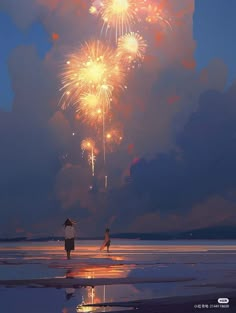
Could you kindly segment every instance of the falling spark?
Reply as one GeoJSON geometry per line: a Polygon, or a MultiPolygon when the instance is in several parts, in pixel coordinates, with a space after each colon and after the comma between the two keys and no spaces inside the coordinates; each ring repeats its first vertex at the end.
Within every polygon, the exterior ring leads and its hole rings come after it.
{"type": "Polygon", "coordinates": [[[95,143],[92,139],[88,138],[81,142],[81,148],[83,152],[86,151],[88,152],[88,162],[91,166],[92,174],[93,177],[95,173],[95,163],[96,159],[95,152],[95,143]]]}
{"type": "Polygon", "coordinates": [[[90,13],[92,14],[96,14],[97,12],[97,8],[95,6],[91,6],[89,10],[90,13]]]}
{"type": "Polygon", "coordinates": [[[114,147],[118,145],[122,142],[123,138],[123,134],[121,130],[117,128],[113,128],[106,132],[106,143],[109,148],[110,151],[114,151],[114,147]]]}

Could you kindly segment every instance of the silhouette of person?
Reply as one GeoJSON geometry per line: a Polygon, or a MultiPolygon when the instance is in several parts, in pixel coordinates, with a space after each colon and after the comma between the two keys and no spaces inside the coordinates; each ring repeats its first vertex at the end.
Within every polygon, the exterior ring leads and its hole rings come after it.
{"type": "Polygon", "coordinates": [[[68,217],[64,224],[65,230],[65,248],[67,255],[67,257],[68,261],[71,257],[70,255],[71,253],[71,251],[75,249],[75,232],[74,225],[73,227],[74,222],[72,222],[68,217]]]}
{"type": "Polygon", "coordinates": [[[110,231],[108,227],[105,232],[105,236],[103,244],[100,249],[101,250],[102,250],[106,247],[107,247],[107,251],[109,254],[110,243],[111,245],[110,235],[110,231]]]}

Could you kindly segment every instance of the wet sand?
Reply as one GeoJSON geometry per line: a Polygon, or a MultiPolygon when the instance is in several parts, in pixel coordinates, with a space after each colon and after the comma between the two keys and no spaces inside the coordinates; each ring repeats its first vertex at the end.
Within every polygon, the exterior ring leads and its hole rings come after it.
{"type": "Polygon", "coordinates": [[[117,312],[120,307],[125,313],[134,310],[140,313],[216,312],[236,312],[235,302],[236,296],[236,242],[230,241],[225,242],[221,241],[144,242],[140,241],[112,240],[111,253],[99,252],[100,241],[86,241],[76,242],[76,249],[72,254],[72,260],[66,260],[62,242],[34,243],[0,243],[0,312],[7,313],[55,313],[100,312],[117,312]],[[217,299],[223,297],[230,297],[230,308],[196,308],[196,304],[217,305],[217,299]],[[33,300],[41,298],[38,306],[33,306],[33,300]]]}
{"type": "Polygon", "coordinates": [[[116,278],[118,279],[110,278],[101,278],[81,279],[71,278],[67,279],[61,278],[40,279],[18,280],[0,280],[0,286],[10,287],[25,286],[39,287],[70,288],[74,288],[87,287],[87,286],[91,287],[109,285],[113,285],[136,284],[142,284],[146,283],[150,284],[157,283],[161,283],[184,282],[188,282],[194,280],[194,278],[182,278],[178,277],[164,278],[163,279],[157,278],[139,278],[131,277],[129,278],[116,278]]]}
{"type": "MultiPolygon", "coordinates": [[[[121,312],[125,313],[129,313],[133,311],[141,313],[188,313],[200,311],[201,312],[221,312],[236,313],[236,292],[229,292],[228,296],[230,300],[230,304],[228,308],[226,305],[219,305],[216,300],[220,298],[222,294],[216,293],[203,296],[179,297],[159,299],[150,299],[134,301],[124,302],[102,303],[95,306],[105,307],[109,306],[126,308],[128,309],[121,312]],[[197,308],[198,305],[201,305],[201,308],[197,308]]],[[[113,311],[113,313],[117,313],[120,311],[113,311]]],[[[91,303],[89,307],[94,307],[91,303]]]]}

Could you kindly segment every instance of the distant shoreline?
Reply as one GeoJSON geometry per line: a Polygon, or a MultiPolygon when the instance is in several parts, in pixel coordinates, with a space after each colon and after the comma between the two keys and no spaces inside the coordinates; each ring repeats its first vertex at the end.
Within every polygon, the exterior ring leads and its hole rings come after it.
{"type": "MultiPolygon", "coordinates": [[[[183,232],[168,232],[136,233],[115,233],[111,234],[111,238],[120,240],[124,239],[129,240],[161,240],[165,241],[172,240],[236,240],[236,226],[229,225],[231,226],[217,226],[205,228],[191,230],[183,232]]],[[[0,238],[0,242],[8,242],[31,241],[39,241],[43,242],[48,241],[61,241],[65,238],[61,236],[52,236],[41,237],[31,236],[33,237],[21,236],[12,238],[5,236],[0,238]]],[[[89,237],[79,237],[78,240],[102,240],[105,238],[102,236],[93,236],[89,237]]]]}
{"type": "MultiPolygon", "coordinates": [[[[184,241],[188,242],[199,241],[235,241],[236,239],[236,238],[174,238],[166,239],[152,238],[148,239],[140,238],[127,238],[111,237],[111,239],[117,240],[121,240],[138,241],[136,240],[143,241],[161,241],[165,242],[174,241],[184,241]]],[[[52,238],[4,238],[0,238],[0,243],[15,242],[51,242],[49,241],[59,242],[64,241],[64,238],[58,238],[54,237],[52,238]]],[[[97,238],[79,238],[75,240],[84,241],[101,241],[105,238],[99,238],[95,237],[97,238]]]]}

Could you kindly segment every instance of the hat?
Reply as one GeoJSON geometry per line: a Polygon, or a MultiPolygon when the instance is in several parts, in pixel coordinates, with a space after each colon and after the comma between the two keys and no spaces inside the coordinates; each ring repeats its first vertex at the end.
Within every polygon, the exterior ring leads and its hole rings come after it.
{"type": "Polygon", "coordinates": [[[67,218],[63,225],[68,226],[73,226],[71,225],[76,224],[76,222],[71,220],[72,219],[67,218]]]}

